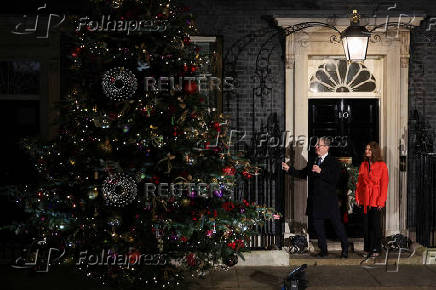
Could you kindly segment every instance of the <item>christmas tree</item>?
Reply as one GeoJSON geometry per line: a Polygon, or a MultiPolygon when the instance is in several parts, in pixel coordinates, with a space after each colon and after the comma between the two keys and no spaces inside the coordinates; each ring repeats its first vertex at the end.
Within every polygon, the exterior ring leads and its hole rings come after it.
{"type": "Polygon", "coordinates": [[[237,255],[246,249],[255,227],[267,219],[280,218],[273,209],[260,206],[245,200],[232,200],[233,189],[238,180],[258,174],[258,170],[232,149],[228,123],[216,109],[207,104],[198,84],[195,80],[196,72],[209,60],[199,57],[199,48],[189,40],[196,31],[192,16],[186,7],[173,1],[139,0],[91,1],[90,15],[70,18],[73,29],[64,42],[68,57],[65,63],[69,66],[66,92],[59,109],[59,134],[53,142],[46,144],[27,139],[23,145],[33,158],[41,180],[37,186],[28,186],[14,196],[29,214],[29,221],[15,226],[16,234],[24,233],[38,243],[65,251],[57,263],[68,263],[100,281],[122,288],[138,287],[144,289],[178,287],[183,281],[183,273],[203,274],[206,270],[221,265],[231,266],[237,262],[237,255]]]}

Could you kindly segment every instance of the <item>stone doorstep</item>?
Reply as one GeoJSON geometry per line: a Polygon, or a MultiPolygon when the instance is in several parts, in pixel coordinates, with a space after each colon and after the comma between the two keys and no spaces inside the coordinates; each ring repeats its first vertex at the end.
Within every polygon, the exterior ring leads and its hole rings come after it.
{"type": "MultiPolygon", "coordinates": [[[[349,240],[348,238],[349,244],[349,249],[351,252],[354,248],[354,251],[359,252],[363,252],[364,248],[364,240],[360,238],[350,238],[349,240]]],[[[328,251],[341,251],[341,243],[338,241],[333,241],[327,240],[327,245],[328,251]]],[[[309,241],[311,245],[309,245],[310,252],[317,252],[319,251],[318,244],[317,245],[318,240],[316,239],[310,239],[310,241],[309,241]]]]}
{"type": "MultiPolygon", "coordinates": [[[[349,265],[358,265],[372,267],[385,267],[385,257],[386,257],[384,252],[378,257],[374,259],[369,259],[362,263],[365,259],[363,257],[360,253],[354,253],[350,252],[348,258],[344,259],[340,258],[340,251],[329,252],[328,256],[324,258],[318,258],[311,254],[298,254],[290,255],[290,260],[289,262],[291,266],[299,266],[303,264],[312,265],[314,266],[319,265],[342,266],[349,265]]],[[[416,254],[409,258],[409,254],[402,254],[399,263],[400,267],[405,264],[410,265],[423,265],[423,256],[416,254]]],[[[398,256],[398,252],[389,253],[389,257],[387,263],[390,270],[396,269],[396,265],[398,256]]]]}
{"type": "Polygon", "coordinates": [[[289,266],[289,253],[284,249],[282,250],[256,250],[249,252],[243,253],[244,260],[238,256],[238,262],[235,267],[252,266],[289,266]]]}
{"type": "MultiPolygon", "coordinates": [[[[313,255],[313,253],[309,254],[298,254],[290,255],[284,250],[260,250],[258,251],[254,251],[247,253],[243,253],[245,260],[242,260],[239,256],[238,263],[234,266],[238,267],[271,266],[299,266],[303,264],[312,265],[329,265],[333,266],[350,265],[360,265],[364,258],[358,251],[357,253],[349,252],[349,257],[345,259],[340,258],[340,251],[329,251],[328,257],[324,258],[318,258],[313,255]]],[[[415,253],[411,258],[408,254],[402,254],[400,261],[400,265],[402,264],[423,265],[423,256],[415,253]]],[[[380,264],[385,262],[385,253],[375,259],[371,259],[361,265],[363,266],[374,266],[381,267],[381,265],[374,265],[375,263],[380,264]]],[[[398,253],[389,253],[388,267],[396,268],[395,267],[397,261],[398,253]]]]}
{"type": "MultiPolygon", "coordinates": [[[[285,247],[281,250],[254,250],[250,252],[244,253],[244,260],[239,257],[236,267],[253,266],[292,266],[304,264],[313,265],[360,265],[363,259],[363,239],[349,239],[350,244],[349,253],[349,257],[346,259],[341,259],[340,256],[341,247],[340,242],[328,241],[329,256],[326,258],[317,258],[312,255],[318,253],[317,240],[311,240],[312,247],[310,252],[305,254],[294,254],[290,255],[288,252],[289,248],[285,247]]],[[[427,249],[417,244],[415,254],[409,258],[410,253],[404,253],[400,259],[400,264],[407,264],[420,265],[424,264],[423,260],[427,249]]],[[[375,259],[368,260],[364,265],[370,266],[375,263],[384,263],[385,259],[385,254],[383,251],[382,255],[375,259]]],[[[389,254],[388,265],[394,267],[398,256],[398,252],[393,252],[389,254]]]]}

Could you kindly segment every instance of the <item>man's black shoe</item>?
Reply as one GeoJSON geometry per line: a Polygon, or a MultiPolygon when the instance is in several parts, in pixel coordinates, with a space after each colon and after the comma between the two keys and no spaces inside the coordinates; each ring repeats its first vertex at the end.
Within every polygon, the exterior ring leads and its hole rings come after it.
{"type": "Polygon", "coordinates": [[[341,253],[340,258],[348,258],[348,249],[343,249],[341,253]]]}
{"type": "Polygon", "coordinates": [[[324,258],[328,256],[328,253],[324,252],[320,252],[314,256],[317,258],[324,258]]]}

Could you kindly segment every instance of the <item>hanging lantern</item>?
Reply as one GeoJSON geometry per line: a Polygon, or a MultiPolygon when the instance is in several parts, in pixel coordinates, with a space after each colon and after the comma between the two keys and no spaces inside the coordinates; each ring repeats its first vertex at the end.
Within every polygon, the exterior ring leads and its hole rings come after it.
{"type": "Polygon", "coordinates": [[[361,61],[366,59],[368,45],[370,33],[365,27],[360,25],[360,16],[357,12],[357,10],[353,10],[353,14],[350,22],[350,26],[345,29],[341,34],[341,38],[344,49],[345,54],[348,61],[361,61]]]}

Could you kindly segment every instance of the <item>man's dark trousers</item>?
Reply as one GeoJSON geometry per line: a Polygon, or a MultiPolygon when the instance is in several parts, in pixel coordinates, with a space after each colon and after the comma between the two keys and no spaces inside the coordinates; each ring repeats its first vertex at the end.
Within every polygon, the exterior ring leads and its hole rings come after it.
{"type": "MultiPolygon", "coordinates": [[[[343,225],[340,219],[339,210],[335,211],[332,211],[330,216],[326,219],[329,219],[334,229],[337,236],[341,242],[342,249],[346,249],[348,247],[347,236],[343,225]]],[[[325,233],[325,219],[321,218],[313,218],[313,225],[316,233],[318,237],[318,246],[320,249],[321,253],[327,253],[327,245],[325,233]]]]}

